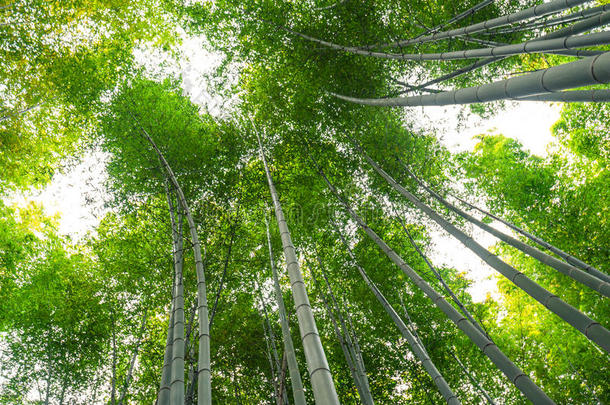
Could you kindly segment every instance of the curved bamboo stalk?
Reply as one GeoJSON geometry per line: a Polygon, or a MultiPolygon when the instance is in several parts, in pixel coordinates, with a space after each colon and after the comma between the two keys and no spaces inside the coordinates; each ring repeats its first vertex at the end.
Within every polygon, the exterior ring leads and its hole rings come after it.
{"type": "Polygon", "coordinates": [[[449,319],[477,345],[481,350],[527,398],[536,404],[555,404],[552,400],[521,370],[492,342],[473,325],[442,296],[421,277],[392,249],[370,228],[340,196],[338,192],[312,157],[312,159],[319,173],[324,179],[328,187],[351,217],[358,225],[404,273],[410,279],[428,296],[433,303],[447,315],[449,319]]]}
{"type": "MultiPolygon", "coordinates": [[[[610,20],[610,13],[602,13],[602,14],[588,18],[570,26],[542,36],[533,40],[534,41],[560,38],[566,36],[579,34],[590,31],[590,30],[607,24],[610,20]]],[[[419,90],[427,87],[431,85],[446,81],[462,75],[497,61],[505,59],[506,57],[481,59],[468,66],[461,68],[420,85],[416,86],[413,90],[419,90]]]]}
{"type": "Polygon", "coordinates": [[[430,358],[427,351],[423,345],[411,332],[407,327],[402,319],[383,295],[375,284],[369,277],[365,270],[360,265],[357,260],[344,236],[335,225],[335,230],[349,254],[353,266],[356,267],[365,282],[391,318],[409,344],[414,354],[422,364],[425,370],[430,376],[445,400],[450,405],[457,405],[461,403],[447,383],[430,358]]]}
{"type": "Polygon", "coordinates": [[[270,263],[272,271],[274,283],[274,287],[282,331],[282,335],[284,344],[285,355],[287,359],[288,366],[295,405],[307,405],[298,364],[292,339],[284,302],[278,276],[272,249],[271,239],[267,217],[265,217],[267,239],[269,251],[270,263]]]}
{"type": "Polygon", "coordinates": [[[576,48],[610,44],[610,32],[606,31],[587,35],[570,36],[552,39],[526,41],[521,43],[458,51],[437,53],[390,53],[366,50],[355,47],[346,46],[322,40],[292,31],[296,35],[308,40],[328,47],[332,49],[344,51],[359,55],[386,59],[424,61],[472,59],[479,58],[508,56],[535,53],[547,53],[559,51],[570,51],[568,55],[580,56],[576,48]]]}
{"type": "Polygon", "coordinates": [[[549,292],[523,274],[501,260],[456,227],[450,223],[399,184],[373,161],[363,149],[359,148],[364,158],[378,174],[382,177],[398,192],[450,234],[458,240],[489,265],[512,282],[516,286],[582,333],[590,340],[596,343],[607,352],[610,352],[610,332],[600,324],[549,292]]]}
{"type": "Polygon", "coordinates": [[[411,39],[395,41],[391,43],[376,45],[382,47],[402,47],[415,44],[419,44],[444,39],[481,32],[526,20],[535,17],[539,17],[555,13],[587,2],[590,0],[551,0],[551,1],[537,5],[515,13],[456,29],[440,32],[411,39]]]}
{"type": "MultiPolygon", "coordinates": [[[[452,195],[451,196],[472,209],[476,210],[487,216],[500,222],[536,243],[563,258],[567,262],[586,271],[595,276],[607,282],[610,282],[610,276],[600,271],[588,264],[565,252],[540,238],[505,220],[462,199],[456,196],[452,195]]],[[[607,92],[607,95],[610,99],[610,90],[596,90],[607,92]]]]}
{"type": "Polygon", "coordinates": [[[556,25],[568,23],[580,20],[591,16],[595,16],[599,14],[610,10],[610,5],[606,4],[600,6],[586,9],[560,17],[541,22],[534,22],[529,24],[525,24],[519,27],[515,30],[503,30],[492,32],[496,34],[513,33],[511,32],[543,28],[548,28],[556,25]]]}
{"type": "Polygon", "coordinates": [[[190,211],[188,204],[181,188],[170,166],[160,150],[147,132],[138,122],[139,128],[144,136],[154,149],[166,171],[167,175],[175,190],[181,207],[188,222],[195,262],[197,278],[197,287],[199,334],[198,388],[198,405],[211,405],[211,382],[210,359],[210,340],[208,318],[208,310],[205,279],[201,250],[201,246],[197,232],[196,225],[190,211]]]}
{"type": "Polygon", "coordinates": [[[346,96],[335,93],[329,93],[340,99],[359,104],[373,106],[436,106],[477,103],[526,97],[579,87],[606,83],[610,82],[610,52],[605,52],[604,54],[549,68],[525,75],[483,85],[435,94],[406,97],[397,97],[381,99],[365,99],[346,96]]]}
{"type": "MultiPolygon", "coordinates": [[[[565,91],[540,95],[528,96],[515,99],[521,101],[571,102],[610,102],[610,90],[604,89],[597,90],[583,90],[565,91]]],[[[604,281],[610,282],[610,278],[604,281]]]]}
{"type": "Polygon", "coordinates": [[[561,273],[586,286],[606,297],[610,297],[610,284],[584,271],[545,253],[536,248],[526,244],[519,240],[479,220],[448,201],[428,186],[420,179],[412,173],[405,163],[400,160],[409,175],[425,190],[435,199],[449,209],[468,221],[511,246],[534,258],[540,262],[555,269],[561,273]]]}
{"type": "Polygon", "coordinates": [[[304,351],[316,403],[332,405],[340,405],[330,370],[320,339],[297,258],[296,253],[274,184],[265,158],[260,138],[257,133],[258,143],[274,207],[286,260],[286,265],[290,280],[304,351]]]}

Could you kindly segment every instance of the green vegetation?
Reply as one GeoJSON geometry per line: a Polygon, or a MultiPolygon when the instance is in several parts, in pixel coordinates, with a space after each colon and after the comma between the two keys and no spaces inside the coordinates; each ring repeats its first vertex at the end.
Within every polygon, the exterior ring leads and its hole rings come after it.
{"type": "MultiPolygon", "coordinates": [[[[432,62],[375,58],[327,46],[319,41],[398,53],[440,53],[534,40],[588,24],[578,35],[607,23],[605,9],[593,15],[604,23],[591,25],[586,14],[551,26],[550,19],[587,9],[576,1],[542,19],[528,19],[489,31],[396,47],[391,42],[471,25],[531,7],[542,2],[374,1],[247,1],[183,2],[174,0],[76,1],[15,0],[0,9],[0,404],[208,404],[317,403],[321,404],[528,403],[594,404],[610,402],[610,300],[610,111],[607,103],[564,103],[547,157],[534,156],[517,141],[500,134],[479,135],[474,150],[455,154],[444,146],[434,122],[424,123],[414,109],[363,106],[338,99],[333,92],[364,99],[429,94],[477,86],[584,59],[559,48],[494,60],[466,73],[473,59],[432,62]],[[92,151],[105,157],[104,213],[98,225],[78,241],[60,233],[57,218],[47,217],[39,204],[18,205],[19,197],[42,189],[92,151]],[[439,230],[458,239],[495,271],[498,292],[477,303],[469,295],[471,269],[435,264],[434,253],[445,248],[435,243],[439,230]],[[204,43],[199,55],[218,55],[221,63],[203,76],[201,89],[177,72],[189,54],[182,45],[197,38],[204,43]],[[472,221],[456,207],[545,254],[499,241],[488,250],[470,239],[472,221]],[[433,29],[475,6],[477,10],[445,27],[433,29]],[[456,197],[489,211],[485,214],[460,202],[456,197]],[[543,238],[547,251],[532,240],[543,238]]],[[[499,101],[460,106],[460,120],[475,115],[484,119],[505,106],[499,101]]],[[[609,71],[604,42],[583,51],[600,56],[593,69],[601,77],[609,71]]],[[[608,88],[582,81],[570,87],[604,92],[608,88]]]]}

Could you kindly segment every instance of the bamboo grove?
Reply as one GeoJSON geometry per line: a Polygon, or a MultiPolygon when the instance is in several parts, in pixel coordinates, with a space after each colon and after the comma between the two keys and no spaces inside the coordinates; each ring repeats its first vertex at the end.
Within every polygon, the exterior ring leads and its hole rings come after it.
{"type": "Polygon", "coordinates": [[[610,7],[604,2],[579,0],[521,1],[280,1],[16,0],[0,6],[2,110],[0,114],[0,357],[0,404],[309,404],[505,404],[604,403],[610,400],[610,267],[610,171],[610,51],[610,7]],[[547,157],[534,156],[518,142],[499,134],[481,134],[473,150],[452,153],[442,144],[440,130],[420,114],[422,106],[453,106],[448,113],[485,119],[511,104],[562,101],[560,120],[553,126],[554,144],[547,157]],[[79,238],[66,236],[38,203],[19,204],[61,174],[84,164],[101,169],[103,179],[77,180],[101,185],[84,203],[98,208],[99,223],[79,238]],[[477,301],[471,295],[473,283],[457,256],[470,257],[491,272],[496,291],[477,301]],[[182,66],[207,66],[194,85],[182,66]],[[496,241],[490,248],[479,240],[482,233],[496,241]],[[449,263],[439,262],[437,251],[449,254],[449,263]],[[438,237],[457,243],[451,252],[438,237]]]}

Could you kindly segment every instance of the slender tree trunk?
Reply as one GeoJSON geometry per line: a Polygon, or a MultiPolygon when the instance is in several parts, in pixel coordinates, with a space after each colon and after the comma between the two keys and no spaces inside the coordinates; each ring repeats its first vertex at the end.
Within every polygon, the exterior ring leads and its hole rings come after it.
{"type": "Polygon", "coordinates": [[[335,315],[328,302],[326,295],[323,291],[318,281],[312,266],[310,266],[312,277],[320,293],[321,298],[333,325],[334,331],[343,353],[359,396],[361,401],[366,404],[368,399],[365,395],[363,384],[357,371],[354,362],[354,358],[351,351],[348,346],[341,331],[339,329],[335,315]]]}
{"type": "Polygon", "coordinates": [[[162,371],[161,381],[157,399],[157,405],[169,405],[170,401],[171,364],[171,360],[173,357],[173,352],[172,348],[173,338],[174,312],[174,306],[175,276],[174,274],[171,293],[172,297],[170,307],[170,312],[168,324],[168,330],[166,342],[166,346],[164,356],[164,361],[162,371]]]}
{"type": "Polygon", "coordinates": [[[261,290],[260,285],[258,285],[258,290],[260,298],[263,311],[264,318],[267,326],[269,342],[272,351],[271,352],[275,368],[274,386],[276,390],[276,400],[278,404],[280,403],[282,394],[279,390],[279,377],[281,373],[281,365],[276,343],[275,334],[274,334],[267,310],[267,305],[261,290]]]}
{"type": "Polygon", "coordinates": [[[292,339],[284,302],[278,276],[273,253],[269,228],[269,222],[265,216],[267,240],[269,250],[270,264],[272,271],[274,283],[274,287],[282,331],[285,354],[287,360],[295,405],[306,405],[307,403],[305,398],[303,386],[292,339]]]}
{"type": "Polygon", "coordinates": [[[208,317],[208,306],[207,302],[205,278],[201,250],[201,246],[197,232],[196,226],[185,197],[173,172],[163,155],[148,133],[138,122],[139,127],[144,136],[151,145],[157,154],[176,192],[181,207],[188,222],[195,262],[197,276],[199,336],[198,389],[198,405],[211,405],[211,397],[212,399],[211,386],[210,353],[210,341],[208,317]]]}
{"type": "Polygon", "coordinates": [[[495,403],[488,393],[481,386],[473,375],[460,360],[454,352],[450,351],[451,355],[460,366],[473,384],[485,399],[487,403],[491,405],[495,405],[495,403]]]}
{"type": "Polygon", "coordinates": [[[458,240],[493,268],[510,280],[511,282],[582,333],[605,350],[610,353],[610,332],[598,323],[543,288],[523,274],[504,262],[484,248],[470,237],[450,223],[408,191],[401,186],[369,157],[363,149],[359,148],[365,159],[379,175],[383,177],[392,187],[438,224],[446,231],[458,240]]]}
{"type": "Polygon", "coordinates": [[[411,39],[396,41],[391,43],[376,45],[378,47],[403,47],[408,45],[419,44],[465,35],[486,31],[506,25],[512,24],[535,17],[539,17],[551,14],[580,5],[590,0],[551,0],[551,1],[534,6],[515,13],[474,24],[468,26],[447,31],[438,32],[433,34],[416,37],[411,39]]]}
{"type": "Polygon", "coordinates": [[[212,325],[217,309],[224,284],[224,280],[225,280],[229,262],[231,257],[231,252],[234,241],[235,235],[235,229],[237,218],[231,227],[231,233],[226,255],[224,260],[222,276],[221,277],[213,306],[210,314],[209,327],[211,330],[212,325]]]}
{"type": "MultiPolygon", "coordinates": [[[[372,405],[374,404],[363,360],[353,327],[351,331],[347,326],[339,305],[335,296],[329,280],[326,274],[325,268],[319,254],[315,254],[323,277],[329,292],[330,297],[332,301],[334,310],[337,315],[349,354],[353,360],[358,379],[360,382],[363,396],[361,396],[362,402],[372,405]]],[[[349,310],[345,311],[350,315],[349,314],[349,310]]],[[[312,276],[313,274],[313,267],[312,269],[312,276]]]]}
{"type": "MultiPolygon", "coordinates": [[[[603,12],[610,10],[610,5],[606,4],[600,6],[586,9],[560,17],[555,18],[540,22],[535,22],[519,26],[517,31],[529,30],[543,28],[549,28],[556,25],[577,21],[589,17],[598,15],[603,12]]],[[[494,32],[496,34],[501,34],[514,32],[517,30],[512,30],[502,30],[494,32]]]]}
{"type": "Polygon", "coordinates": [[[449,20],[430,29],[419,37],[437,32],[442,29],[454,23],[462,20],[472,15],[478,11],[489,5],[493,3],[493,0],[485,0],[455,16],[449,20]]]}
{"type": "Polygon", "coordinates": [[[184,334],[184,298],[183,275],[182,271],[183,263],[183,243],[182,224],[183,220],[181,212],[179,212],[176,220],[175,208],[171,196],[168,200],[170,212],[171,223],[173,242],[173,251],[175,274],[175,288],[174,301],[175,299],[172,351],[171,376],[170,391],[170,404],[184,404],[185,389],[184,378],[184,355],[185,351],[184,334]]]}
{"type": "MultiPolygon", "coordinates": [[[[560,38],[570,35],[580,34],[588,31],[594,28],[605,25],[610,21],[608,14],[600,14],[586,19],[573,25],[548,34],[544,35],[534,40],[542,40],[560,38]]],[[[462,75],[492,63],[505,59],[505,57],[481,59],[468,66],[461,68],[415,87],[414,90],[420,90],[432,85],[446,81],[462,75]]],[[[537,98],[541,96],[533,96],[537,98]]]]}
{"type": "Polygon", "coordinates": [[[507,377],[526,397],[536,404],[555,404],[538,386],[533,383],[531,379],[516,366],[512,362],[504,353],[462,315],[422,278],[365,223],[339,195],[337,191],[321,169],[312,158],[314,164],[332,192],[344,207],[350,216],[358,225],[404,273],[410,279],[428,296],[433,303],[447,315],[449,319],[473,341],[483,352],[507,377]]]}
{"type": "Polygon", "coordinates": [[[432,264],[427,257],[421,250],[406,227],[403,219],[399,217],[400,222],[403,230],[407,236],[411,244],[415,249],[416,251],[425,262],[428,267],[439,281],[443,288],[466,317],[469,321],[491,340],[490,336],[487,333],[474,318],[461,301],[445,281],[440,273],[432,264]]]}
{"type": "Polygon", "coordinates": [[[335,225],[335,229],[349,254],[353,266],[356,267],[364,281],[377,298],[400,331],[402,335],[407,341],[413,353],[421,363],[426,371],[430,376],[447,403],[450,405],[461,403],[447,383],[430,358],[425,348],[413,335],[391,305],[379,290],[373,281],[369,278],[367,273],[359,264],[343,235],[335,225]]]}
{"type": "Polygon", "coordinates": [[[286,383],[285,385],[286,380],[287,364],[287,359],[286,352],[284,352],[282,357],[281,370],[279,378],[280,405],[288,404],[288,401],[284,399],[287,398],[286,387],[286,383]]]}
{"type": "Polygon", "coordinates": [[[112,369],[111,392],[111,399],[110,401],[111,405],[115,405],[116,401],[116,384],[117,378],[116,374],[117,362],[117,358],[116,335],[116,320],[115,311],[113,307],[112,312],[112,369]]]}
{"type": "Polygon", "coordinates": [[[412,173],[405,163],[401,161],[408,174],[425,190],[435,199],[446,207],[471,223],[484,230],[502,241],[526,254],[544,264],[553,268],[563,274],[605,296],[610,298],[610,284],[563,261],[557,259],[527,244],[488,225],[467,213],[449,202],[435,191],[429,187],[420,179],[412,173]]]}
{"type": "Polygon", "coordinates": [[[0,117],[0,122],[2,122],[11,118],[18,115],[21,115],[29,111],[39,107],[42,103],[38,103],[36,104],[21,110],[16,111],[5,116],[0,117]]]}
{"type": "MultiPolygon", "coordinates": [[[[487,216],[500,222],[534,242],[563,258],[567,262],[586,271],[590,274],[606,282],[610,282],[610,276],[598,270],[592,266],[572,256],[551,244],[536,236],[509,222],[482,209],[477,207],[458,197],[451,195],[456,199],[472,209],[476,210],[487,216]]],[[[605,90],[608,94],[609,100],[610,102],[610,90],[605,90]]],[[[573,91],[569,93],[575,93],[578,91],[573,91]]]]}
{"type": "Polygon", "coordinates": [[[610,51],[598,56],[591,57],[541,70],[536,72],[483,85],[429,95],[424,95],[408,97],[397,97],[381,99],[364,99],[345,96],[334,93],[329,93],[340,99],[363,105],[378,106],[436,106],[477,103],[531,96],[583,86],[610,83],[610,51]]]}
{"type": "Polygon", "coordinates": [[[185,405],[192,405],[196,383],[196,363],[194,355],[194,339],[192,338],[192,334],[195,316],[197,308],[197,301],[196,298],[189,316],[189,321],[187,325],[186,337],[185,339],[188,348],[186,352],[188,356],[188,380],[185,398],[185,405]]]}
{"type": "MultiPolygon", "coordinates": [[[[274,359],[273,359],[271,346],[268,331],[268,324],[264,318],[263,320],[263,326],[265,341],[267,349],[267,356],[270,367],[271,378],[270,379],[270,384],[272,387],[273,392],[272,396],[273,400],[272,402],[279,405],[278,388],[276,374],[276,367],[274,359]]],[[[262,302],[261,305],[265,305],[262,302]]]]}
{"type": "Polygon", "coordinates": [[[128,370],[122,390],[119,398],[118,405],[122,405],[126,395],[127,395],[129,385],[131,381],[135,364],[144,333],[145,327],[146,325],[147,313],[145,309],[142,316],[142,320],[138,335],[138,339],[131,358],[128,370]]]}
{"type": "Polygon", "coordinates": [[[574,35],[560,38],[540,40],[536,39],[516,44],[510,44],[485,48],[472,49],[448,52],[434,53],[391,53],[367,50],[356,47],[346,46],[318,39],[295,31],[288,30],[292,33],[310,41],[323,45],[331,49],[348,52],[358,55],[385,59],[425,61],[442,61],[468,59],[498,57],[535,53],[563,52],[568,51],[568,55],[579,55],[574,53],[576,48],[605,45],[610,43],[610,35],[607,31],[585,35],[574,35]]]}
{"type": "Polygon", "coordinates": [[[294,299],[299,326],[313,392],[316,403],[328,405],[339,405],[339,400],[335,388],[331,373],[315,322],[295,250],[273,181],[265,159],[261,141],[258,137],[260,151],[264,166],[279,228],[281,237],[294,299]]]}

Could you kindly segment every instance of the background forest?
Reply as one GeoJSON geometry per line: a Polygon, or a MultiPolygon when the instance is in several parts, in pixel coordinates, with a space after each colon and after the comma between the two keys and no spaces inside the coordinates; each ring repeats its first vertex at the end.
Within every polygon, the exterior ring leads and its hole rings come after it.
{"type": "MultiPolygon", "coordinates": [[[[169,343],[182,346],[184,404],[201,403],[202,369],[197,360],[209,340],[212,400],[219,404],[295,403],[295,380],[285,337],[289,331],[307,403],[315,403],[292,292],[294,269],[299,268],[340,403],[434,404],[446,401],[417,352],[429,359],[462,403],[522,404],[530,401],[450,319],[410,276],[390,259],[394,253],[447,301],[446,310],[465,315],[481,337],[494,344],[548,396],[560,404],[610,404],[610,358],[601,338],[586,336],[496,271],[487,293],[474,274],[498,258],[605,328],[610,327],[610,170],[610,103],[565,103],[552,129],[553,141],[544,157],[534,155],[518,141],[497,133],[480,134],[470,151],[450,151],[442,141],[440,125],[419,107],[371,107],[340,100],[333,93],[364,98],[386,98],[428,87],[431,93],[515,77],[578,59],[569,52],[518,54],[439,83],[425,83],[471,65],[469,60],[431,61],[374,58],[323,45],[320,39],[348,45],[381,44],[417,36],[480,4],[476,1],[358,0],[217,0],[8,0],[0,9],[0,404],[159,404],[169,343]],[[475,222],[504,232],[525,246],[536,244],[509,226],[513,224],[597,269],[605,283],[596,290],[578,282],[498,238],[474,269],[434,261],[434,251],[461,257],[465,252],[442,244],[449,235],[481,235],[475,222]],[[104,186],[86,197],[99,219],[82,234],[61,230],[59,221],[31,198],[71,169],[86,166],[104,186]],[[290,260],[285,224],[296,250],[296,260],[290,260]],[[276,220],[279,203],[286,221],[276,220]],[[403,187],[403,194],[381,172],[403,187]]],[[[485,42],[518,43],[569,26],[569,20],[552,23],[545,20],[474,36],[399,48],[399,54],[473,49],[485,42]]],[[[485,121],[516,102],[508,100],[446,108],[458,130],[472,120],[485,121]]],[[[464,26],[521,11],[541,1],[489,1],[454,24],[464,26]]],[[[567,8],[549,19],[594,7],[606,12],[602,1],[567,8]]],[[[586,49],[608,51],[607,44],[586,49]]]]}

